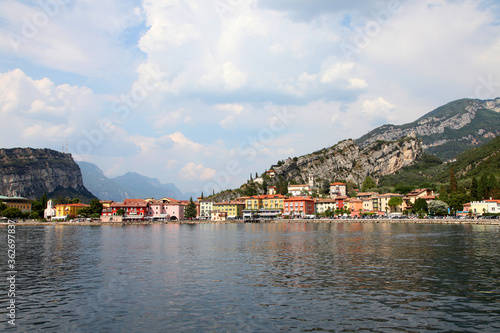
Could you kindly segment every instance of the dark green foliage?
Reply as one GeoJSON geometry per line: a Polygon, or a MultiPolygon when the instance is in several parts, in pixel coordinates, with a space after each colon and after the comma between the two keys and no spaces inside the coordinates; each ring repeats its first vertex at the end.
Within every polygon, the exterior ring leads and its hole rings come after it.
{"type": "Polygon", "coordinates": [[[394,208],[402,204],[403,203],[403,199],[400,197],[393,197],[389,200],[388,205],[393,208],[394,208]]]}
{"type": "MultiPolygon", "coordinates": [[[[415,186],[401,183],[402,184],[398,184],[394,187],[394,191],[397,193],[405,195],[415,189],[415,186]]],[[[431,186],[418,186],[421,188],[428,188],[431,186]]]]}
{"type": "Polygon", "coordinates": [[[420,198],[416,200],[412,207],[411,211],[416,214],[417,213],[422,212],[426,213],[428,210],[428,205],[426,200],[421,198],[420,198]]]}
{"type": "Polygon", "coordinates": [[[119,216],[124,216],[125,214],[125,210],[121,208],[119,208],[118,210],[117,208],[116,214],[119,216]]]}
{"type": "Polygon", "coordinates": [[[1,215],[7,218],[13,219],[15,218],[19,218],[23,217],[24,214],[23,213],[20,209],[12,207],[8,207],[1,212],[1,215]]]}
{"type": "Polygon", "coordinates": [[[477,192],[477,196],[478,200],[482,200],[488,197],[488,178],[486,174],[487,173],[483,173],[479,181],[477,192]]]}
{"type": "Polygon", "coordinates": [[[457,192],[458,188],[458,186],[454,173],[453,168],[450,168],[450,193],[454,193],[457,192]]]}
{"type": "Polygon", "coordinates": [[[371,176],[367,176],[364,181],[362,185],[362,191],[365,192],[369,191],[370,190],[374,190],[377,188],[377,184],[376,183],[371,176]]]}
{"type": "Polygon", "coordinates": [[[475,201],[478,200],[478,182],[476,177],[473,177],[471,181],[470,194],[471,200],[475,201]]]}
{"type": "Polygon", "coordinates": [[[189,203],[185,209],[184,216],[185,218],[190,219],[195,218],[197,214],[196,205],[193,201],[192,196],[189,203]]]}
{"type": "Polygon", "coordinates": [[[452,213],[456,213],[458,211],[463,211],[463,204],[464,204],[471,201],[471,197],[466,193],[465,193],[461,191],[450,194],[447,203],[449,206],[452,213]]]}

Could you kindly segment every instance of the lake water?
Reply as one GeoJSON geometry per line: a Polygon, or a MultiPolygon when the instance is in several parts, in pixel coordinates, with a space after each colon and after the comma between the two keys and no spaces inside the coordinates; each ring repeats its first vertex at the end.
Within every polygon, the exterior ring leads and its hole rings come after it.
{"type": "Polygon", "coordinates": [[[278,332],[361,332],[500,332],[500,230],[499,226],[363,223],[337,223],[329,224],[282,223],[278,224],[234,224],[99,226],[29,226],[16,228],[16,327],[7,324],[7,228],[0,229],[1,247],[0,259],[1,325],[9,332],[278,332]]]}

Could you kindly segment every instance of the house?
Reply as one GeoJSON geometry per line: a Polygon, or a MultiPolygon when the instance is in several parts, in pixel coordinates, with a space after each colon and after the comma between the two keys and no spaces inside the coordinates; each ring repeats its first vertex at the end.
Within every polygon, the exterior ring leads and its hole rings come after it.
{"type": "Polygon", "coordinates": [[[436,199],[433,191],[425,188],[423,189],[416,189],[410,192],[405,196],[403,198],[403,205],[402,209],[405,210],[411,208],[417,199],[424,199],[428,203],[436,199]]]}
{"type": "Polygon", "coordinates": [[[323,199],[319,198],[315,200],[315,213],[318,214],[322,214],[329,210],[329,211],[334,212],[336,209],[336,200],[334,199],[328,198],[330,199],[323,199]]]}
{"type": "Polygon", "coordinates": [[[304,217],[307,215],[314,215],[315,206],[314,201],[311,197],[292,197],[284,200],[284,206],[283,215],[293,217],[304,217]]]}
{"type": "Polygon", "coordinates": [[[348,202],[349,198],[346,196],[338,196],[334,198],[335,201],[336,209],[347,209],[348,207],[348,202]]]}
{"type": "Polygon", "coordinates": [[[200,208],[199,217],[203,219],[210,219],[212,210],[213,210],[214,200],[210,199],[200,199],[199,202],[200,208]]]}
{"type": "Polygon", "coordinates": [[[245,204],[240,201],[238,201],[232,200],[234,201],[226,202],[214,203],[213,205],[213,209],[212,213],[222,212],[226,212],[227,214],[227,218],[229,219],[233,219],[242,217],[242,212],[245,206],[245,204]]]}
{"type": "Polygon", "coordinates": [[[500,200],[490,199],[488,200],[478,201],[474,201],[470,203],[470,211],[474,216],[481,215],[488,213],[496,214],[500,213],[500,200]]]}
{"type": "Polygon", "coordinates": [[[246,198],[245,203],[245,207],[243,211],[243,216],[245,219],[266,218],[275,218],[283,214],[285,196],[277,194],[268,194],[264,195],[250,197],[246,198]]]}
{"type": "Polygon", "coordinates": [[[347,195],[346,184],[340,182],[330,183],[330,197],[334,199],[337,197],[343,197],[347,195]]]}
{"type": "Polygon", "coordinates": [[[274,195],[278,192],[275,191],[277,190],[276,186],[271,186],[270,188],[269,186],[268,193],[270,195],[274,195]]]}
{"type": "Polygon", "coordinates": [[[126,199],[122,202],[113,202],[110,207],[111,212],[107,211],[109,209],[103,210],[103,215],[107,216],[111,213],[112,216],[120,215],[117,213],[121,208],[124,212],[124,216],[123,214],[124,219],[142,219],[148,215],[149,211],[148,206],[148,201],[141,199],[126,199]]]}
{"type": "Polygon", "coordinates": [[[351,198],[348,202],[348,206],[350,211],[351,211],[351,217],[360,217],[361,212],[363,212],[363,200],[355,198],[351,198]]]}
{"type": "Polygon", "coordinates": [[[403,195],[399,194],[391,193],[385,193],[387,194],[383,194],[373,197],[378,201],[377,204],[377,208],[379,212],[388,213],[402,212],[404,203],[395,207],[394,208],[389,206],[389,202],[391,198],[396,197],[403,199],[403,195]]]}
{"type": "Polygon", "coordinates": [[[376,192],[359,192],[361,193],[357,193],[356,198],[361,200],[373,198],[375,196],[379,194],[376,192]]]}
{"type": "Polygon", "coordinates": [[[269,170],[267,171],[266,172],[266,176],[268,176],[269,178],[273,178],[277,175],[276,174],[274,170],[269,170]]]}
{"type": "Polygon", "coordinates": [[[86,204],[80,203],[76,203],[72,204],[59,204],[55,206],[56,214],[55,218],[60,219],[65,218],[69,216],[76,216],[79,209],[90,207],[91,206],[86,204]]]}
{"type": "Polygon", "coordinates": [[[292,196],[301,196],[305,195],[309,196],[313,194],[315,192],[317,192],[318,188],[315,183],[315,178],[314,176],[311,172],[308,176],[308,184],[297,185],[293,185],[289,184],[288,187],[288,193],[292,196]]]}
{"type": "Polygon", "coordinates": [[[228,213],[223,211],[212,211],[211,214],[210,219],[213,221],[227,221],[228,217],[228,213]]]}
{"type": "Polygon", "coordinates": [[[8,208],[16,208],[22,211],[23,212],[31,212],[32,208],[32,204],[30,200],[22,197],[12,197],[0,196],[0,202],[2,202],[6,204],[8,208]]]}

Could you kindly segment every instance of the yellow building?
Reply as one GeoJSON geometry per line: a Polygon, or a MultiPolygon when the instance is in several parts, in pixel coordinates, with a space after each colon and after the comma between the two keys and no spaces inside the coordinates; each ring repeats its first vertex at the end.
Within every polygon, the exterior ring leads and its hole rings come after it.
{"type": "Polygon", "coordinates": [[[227,218],[235,218],[242,217],[242,212],[245,205],[244,203],[235,201],[230,201],[232,202],[228,202],[214,203],[212,213],[226,212],[227,214],[227,218]]]}
{"type": "Polygon", "coordinates": [[[19,197],[10,197],[0,196],[0,202],[6,203],[7,207],[16,208],[22,211],[23,212],[31,212],[32,207],[31,201],[25,198],[19,197]]]}
{"type": "Polygon", "coordinates": [[[56,212],[56,218],[60,218],[65,217],[69,215],[77,215],[77,211],[82,208],[89,207],[91,206],[81,203],[77,203],[75,204],[60,204],[55,206],[56,212]]]}

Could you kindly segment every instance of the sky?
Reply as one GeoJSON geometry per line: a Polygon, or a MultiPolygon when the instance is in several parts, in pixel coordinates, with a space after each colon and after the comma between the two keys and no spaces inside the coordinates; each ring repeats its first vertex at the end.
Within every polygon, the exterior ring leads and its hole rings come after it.
{"type": "Polygon", "coordinates": [[[256,173],[260,174],[278,161],[316,151],[348,138],[356,139],[385,123],[400,124],[410,122],[446,103],[463,98],[491,99],[500,96],[500,1],[446,0],[389,1],[311,0],[25,0],[1,0],[0,8],[0,146],[4,148],[21,147],[46,148],[70,152],[76,160],[95,163],[109,178],[135,172],[168,183],[174,183],[184,192],[209,193],[238,187],[256,173]]]}

